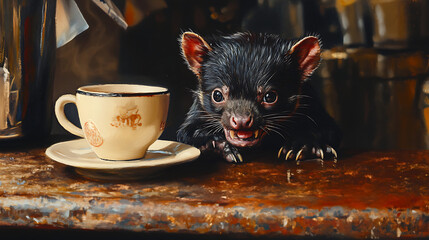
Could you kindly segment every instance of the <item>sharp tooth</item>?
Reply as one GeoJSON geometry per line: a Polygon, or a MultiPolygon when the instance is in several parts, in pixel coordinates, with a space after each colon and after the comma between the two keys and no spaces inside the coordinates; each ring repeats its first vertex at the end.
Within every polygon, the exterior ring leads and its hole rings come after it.
{"type": "Polygon", "coordinates": [[[259,130],[256,130],[254,133],[254,137],[255,139],[258,138],[259,132],[259,130]]]}
{"type": "Polygon", "coordinates": [[[230,133],[230,137],[233,139],[237,137],[236,136],[235,131],[231,130],[228,132],[230,133]]]}

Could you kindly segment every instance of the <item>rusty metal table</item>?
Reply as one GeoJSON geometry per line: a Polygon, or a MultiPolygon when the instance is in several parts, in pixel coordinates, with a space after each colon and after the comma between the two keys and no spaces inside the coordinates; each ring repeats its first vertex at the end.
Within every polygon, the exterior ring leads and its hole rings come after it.
{"type": "Polygon", "coordinates": [[[412,237],[429,238],[429,151],[404,151],[364,152],[345,155],[336,163],[332,162],[307,162],[297,165],[293,162],[283,162],[275,160],[275,156],[253,154],[252,161],[239,165],[229,164],[212,157],[201,157],[196,161],[169,168],[153,178],[140,180],[104,181],[90,179],[76,173],[74,168],[57,163],[45,156],[45,147],[24,147],[0,148],[0,229],[18,233],[22,229],[53,229],[67,232],[76,231],[143,234],[154,233],[175,236],[253,237],[257,238],[293,236],[297,237],[380,238],[412,237]]]}

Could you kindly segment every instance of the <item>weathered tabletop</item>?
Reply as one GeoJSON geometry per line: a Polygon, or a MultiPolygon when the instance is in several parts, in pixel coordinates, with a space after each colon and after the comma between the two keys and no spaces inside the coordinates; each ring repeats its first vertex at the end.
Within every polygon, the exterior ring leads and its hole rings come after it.
{"type": "Polygon", "coordinates": [[[273,156],[255,156],[251,162],[239,165],[233,165],[211,158],[201,158],[193,162],[169,168],[153,178],[140,180],[102,181],[85,178],[72,168],[57,163],[46,157],[44,147],[31,147],[25,150],[18,148],[0,148],[0,227],[31,228],[103,230],[123,230],[131,232],[160,232],[180,234],[199,234],[249,236],[282,236],[287,235],[364,238],[393,237],[429,237],[429,151],[410,151],[364,152],[341,157],[337,163],[326,161],[323,165],[315,161],[300,163],[275,161],[273,156]]]}

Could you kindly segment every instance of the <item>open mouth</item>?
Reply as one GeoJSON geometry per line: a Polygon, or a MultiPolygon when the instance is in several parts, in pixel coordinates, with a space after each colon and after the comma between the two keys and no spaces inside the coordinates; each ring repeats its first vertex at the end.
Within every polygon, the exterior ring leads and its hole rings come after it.
{"type": "Polygon", "coordinates": [[[228,142],[235,146],[240,147],[250,147],[255,145],[259,143],[264,133],[263,131],[259,129],[255,130],[236,130],[228,129],[224,128],[225,135],[228,142]]]}

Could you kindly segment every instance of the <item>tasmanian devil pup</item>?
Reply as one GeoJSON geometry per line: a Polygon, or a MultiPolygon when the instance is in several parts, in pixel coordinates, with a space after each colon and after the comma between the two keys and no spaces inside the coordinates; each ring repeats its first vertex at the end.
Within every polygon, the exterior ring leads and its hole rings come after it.
{"type": "Polygon", "coordinates": [[[198,87],[194,94],[194,102],[178,132],[178,140],[205,150],[211,149],[220,152],[228,162],[243,162],[241,150],[246,148],[278,146],[278,158],[301,160],[312,158],[338,158],[334,148],[338,147],[340,140],[338,128],[330,116],[325,112],[308,81],[312,73],[319,66],[321,49],[318,37],[308,36],[296,41],[288,41],[274,35],[264,34],[240,33],[216,38],[212,41],[206,41],[194,32],[185,32],[180,38],[182,54],[190,69],[198,78],[198,87]]]}

